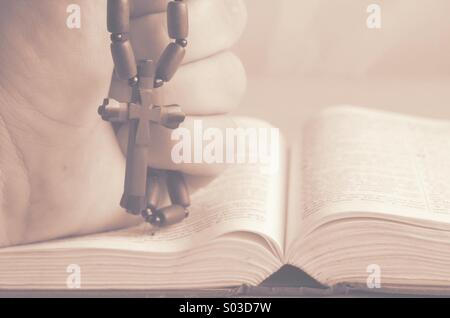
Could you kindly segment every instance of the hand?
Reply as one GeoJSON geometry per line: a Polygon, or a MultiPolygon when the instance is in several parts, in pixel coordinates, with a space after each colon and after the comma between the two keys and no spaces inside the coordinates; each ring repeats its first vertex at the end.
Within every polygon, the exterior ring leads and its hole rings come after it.
{"type": "MultiPolygon", "coordinates": [[[[139,222],[139,218],[128,216],[118,205],[122,193],[125,161],[111,126],[97,116],[96,109],[108,92],[112,70],[108,36],[106,28],[106,1],[79,0],[82,11],[82,28],[78,30],[67,29],[65,24],[66,10],[71,1],[29,0],[2,1],[0,7],[0,247],[109,230],[127,226],[139,222]]],[[[204,127],[212,126],[218,128],[234,127],[233,120],[224,115],[237,106],[245,88],[245,75],[239,60],[226,50],[236,42],[245,25],[246,13],[242,0],[187,0],[190,12],[190,34],[185,63],[167,86],[167,102],[180,104],[189,116],[184,125],[191,130],[195,116],[201,116],[204,127]]],[[[132,39],[137,57],[153,58],[169,43],[165,32],[165,15],[149,12],[148,1],[134,0],[134,15],[143,17],[133,19],[132,39]]],[[[174,165],[170,157],[170,131],[154,127],[152,132],[157,152],[152,152],[150,165],[157,168],[182,170],[191,174],[214,175],[221,167],[205,165],[174,165]]],[[[126,126],[120,128],[119,137],[123,138],[127,130],[126,126]]],[[[192,185],[196,180],[192,177],[188,179],[192,185]]]]}

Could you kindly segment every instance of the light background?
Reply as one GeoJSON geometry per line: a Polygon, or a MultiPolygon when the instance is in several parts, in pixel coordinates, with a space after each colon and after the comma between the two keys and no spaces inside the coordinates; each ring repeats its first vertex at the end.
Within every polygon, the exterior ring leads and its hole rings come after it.
{"type": "Polygon", "coordinates": [[[246,0],[248,15],[248,26],[235,50],[243,61],[249,77],[248,90],[238,114],[255,116],[268,120],[284,129],[286,134],[293,137],[298,135],[300,123],[313,113],[328,105],[344,103],[441,118],[450,118],[450,18],[450,0],[389,0],[379,1],[357,0],[246,0]],[[368,6],[374,3],[381,5],[382,29],[368,29],[366,23],[368,6]]]}

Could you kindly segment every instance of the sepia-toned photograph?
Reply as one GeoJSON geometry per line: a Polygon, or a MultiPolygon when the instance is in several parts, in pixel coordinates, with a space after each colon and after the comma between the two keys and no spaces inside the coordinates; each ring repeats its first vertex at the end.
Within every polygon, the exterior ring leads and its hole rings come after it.
{"type": "Polygon", "coordinates": [[[450,97],[450,1],[444,0],[0,0],[0,297],[5,298],[162,298],[175,299],[173,312],[214,316],[220,313],[275,313],[282,298],[450,298],[450,97]],[[235,303],[231,300],[214,305],[205,299],[243,299],[253,297],[254,301],[235,303]],[[188,299],[204,299],[200,307],[188,299]]]}

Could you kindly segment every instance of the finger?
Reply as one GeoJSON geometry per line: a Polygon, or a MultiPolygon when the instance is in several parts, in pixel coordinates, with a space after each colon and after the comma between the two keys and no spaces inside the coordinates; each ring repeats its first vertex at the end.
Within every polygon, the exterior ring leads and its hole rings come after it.
{"type": "MultiPolygon", "coordinates": [[[[149,166],[156,169],[171,170],[178,170],[188,174],[206,176],[213,176],[218,174],[226,168],[225,153],[233,154],[233,149],[226,149],[226,147],[235,147],[233,145],[223,142],[223,156],[218,155],[223,161],[211,162],[211,158],[207,158],[204,154],[205,147],[208,143],[203,140],[203,132],[213,129],[219,136],[226,136],[227,129],[232,129],[237,127],[233,118],[228,116],[209,116],[207,117],[188,117],[179,130],[172,131],[159,125],[151,125],[151,144],[149,148],[149,166]],[[183,148],[179,147],[183,144],[183,148]]],[[[121,127],[117,135],[119,143],[124,153],[126,153],[129,126],[126,124],[121,127]]]]}
{"type": "MultiPolygon", "coordinates": [[[[224,114],[230,112],[238,106],[245,92],[246,86],[246,74],[241,62],[232,52],[224,52],[202,60],[184,65],[180,68],[171,81],[164,86],[164,104],[178,104],[182,106],[183,111],[189,115],[205,115],[224,114]]],[[[131,89],[126,81],[121,81],[114,77],[112,83],[110,97],[122,102],[129,101],[131,94],[131,89]]]]}
{"type": "MultiPolygon", "coordinates": [[[[244,0],[188,0],[189,20],[190,26],[186,56],[183,63],[187,63],[201,59],[230,48],[236,43],[245,28],[247,17],[244,0]]],[[[130,38],[134,51],[137,60],[146,59],[158,60],[162,52],[170,41],[167,30],[167,21],[165,12],[161,12],[142,16],[135,18],[131,21],[131,29],[130,38]]],[[[157,5],[161,0],[155,2],[149,1],[145,2],[141,1],[135,1],[135,10],[134,15],[138,16],[137,9],[147,12],[145,3],[149,3],[147,9],[157,5]]]]}
{"type": "Polygon", "coordinates": [[[229,113],[239,105],[246,89],[247,82],[245,70],[239,58],[231,52],[225,52],[206,59],[182,66],[171,82],[167,83],[165,90],[165,104],[178,104],[182,106],[183,111],[190,115],[208,115],[229,113]]]}
{"type": "Polygon", "coordinates": [[[151,0],[153,1],[145,0],[132,0],[130,1],[131,11],[131,17],[134,18],[138,18],[147,15],[156,13],[160,13],[166,11],[167,5],[170,0],[151,0]]]}

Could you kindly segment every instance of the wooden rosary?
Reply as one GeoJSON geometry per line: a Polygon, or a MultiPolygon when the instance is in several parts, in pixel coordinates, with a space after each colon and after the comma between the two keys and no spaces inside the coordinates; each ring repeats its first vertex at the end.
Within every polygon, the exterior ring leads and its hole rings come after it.
{"type": "Polygon", "coordinates": [[[170,81],[181,64],[184,57],[189,27],[187,5],[183,0],[169,1],[167,9],[167,20],[169,37],[174,40],[166,47],[156,65],[152,60],[144,60],[136,62],[132,46],[129,39],[131,10],[129,0],[108,0],[107,9],[107,22],[108,30],[111,34],[111,50],[115,68],[115,73],[118,78],[128,82],[132,92],[131,101],[127,103],[122,103],[110,98],[105,99],[98,111],[103,120],[115,123],[124,123],[128,121],[130,125],[127,153],[124,191],[120,205],[130,213],[134,215],[141,215],[149,223],[158,227],[168,226],[182,221],[189,214],[187,209],[190,205],[190,198],[188,189],[182,173],[174,171],[156,171],[148,167],[148,157],[150,142],[150,123],[158,124],[170,129],[176,129],[186,118],[179,105],[163,105],[161,96],[164,83],[170,81]],[[159,209],[159,204],[161,193],[160,183],[161,173],[165,173],[168,192],[172,205],[159,209]]]}

